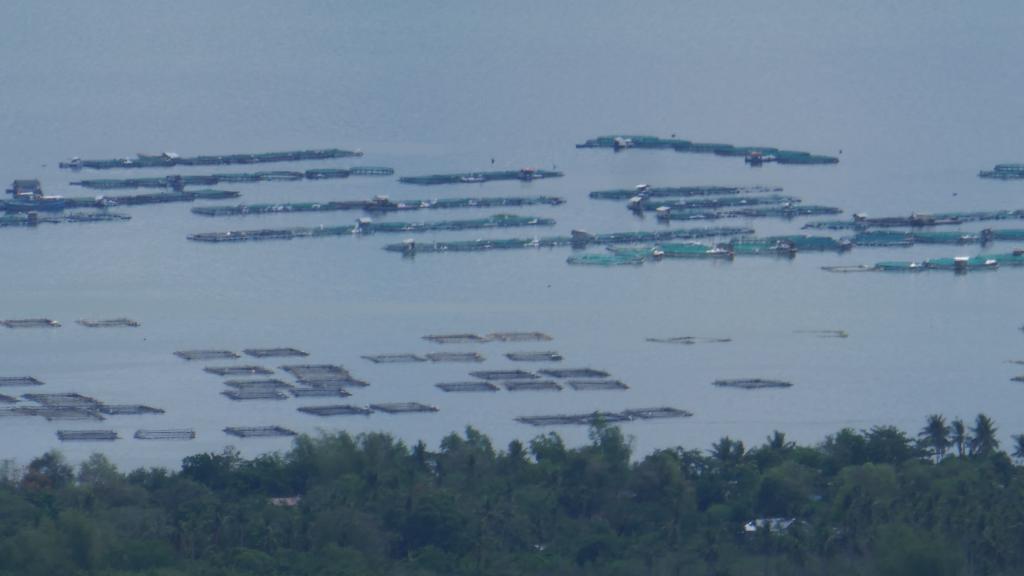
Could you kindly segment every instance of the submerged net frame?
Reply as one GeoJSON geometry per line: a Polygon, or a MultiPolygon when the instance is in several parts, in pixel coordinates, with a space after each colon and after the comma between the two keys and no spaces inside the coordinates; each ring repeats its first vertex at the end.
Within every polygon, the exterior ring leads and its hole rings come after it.
{"type": "Polygon", "coordinates": [[[554,339],[550,336],[541,332],[496,332],[488,335],[487,339],[504,342],[529,342],[550,341],[554,339]]]}
{"type": "Polygon", "coordinates": [[[568,385],[576,391],[616,390],[628,390],[629,386],[618,380],[569,380],[568,385]]]}
{"type": "Polygon", "coordinates": [[[250,389],[235,389],[222,391],[221,394],[232,400],[240,401],[247,400],[283,400],[287,398],[287,395],[274,388],[252,388],[250,389]]]}
{"type": "Polygon", "coordinates": [[[540,377],[534,373],[522,370],[492,370],[488,371],[475,371],[470,373],[470,376],[484,380],[493,381],[509,381],[524,380],[539,379],[540,377]]]}
{"type": "Polygon", "coordinates": [[[250,365],[244,365],[241,366],[207,367],[203,368],[206,372],[220,376],[260,375],[268,375],[273,374],[273,371],[262,366],[250,365]]]}
{"type": "Polygon", "coordinates": [[[102,404],[96,410],[105,415],[132,415],[155,414],[164,414],[165,410],[149,406],[137,404],[111,405],[107,404],[102,404]]]}
{"type": "Polygon", "coordinates": [[[489,338],[475,334],[466,333],[462,334],[444,334],[426,335],[421,338],[439,344],[457,344],[484,343],[489,341],[489,338]]]}
{"type": "Polygon", "coordinates": [[[381,364],[386,363],[408,363],[425,362],[426,358],[413,354],[406,354],[398,353],[396,354],[364,355],[360,357],[375,363],[381,364]]]}
{"type": "Polygon", "coordinates": [[[485,359],[481,354],[474,352],[459,353],[451,352],[426,353],[426,358],[433,362],[450,362],[473,363],[483,362],[485,359]]]}
{"type": "Polygon", "coordinates": [[[17,398],[9,396],[2,394],[0,394],[0,403],[6,403],[11,404],[16,403],[19,401],[17,398]]]}
{"type": "Polygon", "coordinates": [[[293,388],[289,390],[293,397],[299,398],[308,397],[334,397],[338,398],[351,396],[351,393],[339,387],[322,387],[320,388],[293,388]]]}
{"type": "Polygon", "coordinates": [[[24,398],[44,406],[86,408],[94,409],[99,407],[103,404],[94,398],[75,393],[31,393],[21,396],[24,398]]]}
{"type": "Polygon", "coordinates": [[[541,369],[538,373],[555,378],[608,378],[610,374],[604,371],[590,368],[575,368],[571,369],[541,369]]]}
{"type": "Polygon", "coordinates": [[[79,325],[90,328],[103,328],[126,327],[138,327],[142,324],[138,322],[127,318],[114,318],[116,319],[94,320],[80,319],[76,321],[79,325]]]}
{"type": "Polygon", "coordinates": [[[265,389],[285,389],[292,388],[292,385],[279,379],[269,378],[268,379],[246,380],[226,380],[223,385],[240,390],[265,389]]]}
{"type": "Polygon", "coordinates": [[[792,383],[784,381],[756,378],[751,379],[725,379],[715,380],[712,384],[718,387],[727,387],[745,389],[785,388],[791,387],[792,383]]]}
{"type": "Polygon", "coordinates": [[[561,391],[563,387],[553,380],[528,380],[526,381],[506,381],[501,383],[508,392],[530,391],[561,391]]]}
{"type": "Polygon", "coordinates": [[[648,342],[659,343],[690,345],[701,343],[727,343],[732,341],[731,338],[699,337],[692,336],[682,336],[678,337],[673,337],[663,338],[651,337],[644,339],[648,342]]]}
{"type": "Polygon", "coordinates": [[[32,318],[28,319],[10,319],[0,321],[0,323],[9,328],[15,329],[20,328],[52,328],[61,327],[60,323],[54,320],[45,318],[32,318]]]}
{"type": "Polygon", "coordinates": [[[542,351],[538,352],[512,352],[504,354],[510,361],[525,362],[558,362],[563,360],[563,356],[554,351],[542,351]]]}
{"type": "Polygon", "coordinates": [[[110,430],[57,430],[57,438],[62,441],[113,441],[119,438],[117,432],[110,430]]]}

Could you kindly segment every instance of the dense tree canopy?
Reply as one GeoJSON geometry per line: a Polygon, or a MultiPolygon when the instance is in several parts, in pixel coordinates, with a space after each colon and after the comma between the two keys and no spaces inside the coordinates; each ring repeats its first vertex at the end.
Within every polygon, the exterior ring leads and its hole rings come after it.
{"type": "MultiPolygon", "coordinates": [[[[595,425],[587,445],[569,449],[555,433],[539,436],[526,445],[516,440],[501,451],[474,428],[445,438],[436,453],[420,442],[411,448],[385,434],[348,435],[344,432],[297,439],[290,452],[243,460],[235,450],[186,457],[179,472],[151,468],[122,474],[104,457],[96,454],[74,469],[56,452],[46,453],[19,470],[5,465],[0,483],[0,574],[194,575],[577,574],[798,575],[1007,575],[1024,573],[1024,474],[999,447],[994,422],[980,414],[972,426],[931,415],[916,440],[894,427],[839,431],[814,448],[797,446],[777,431],[755,448],[725,437],[705,453],[678,448],[634,458],[628,440],[617,427],[595,425]]],[[[1019,435],[1013,456],[1024,455],[1019,435]]]]}

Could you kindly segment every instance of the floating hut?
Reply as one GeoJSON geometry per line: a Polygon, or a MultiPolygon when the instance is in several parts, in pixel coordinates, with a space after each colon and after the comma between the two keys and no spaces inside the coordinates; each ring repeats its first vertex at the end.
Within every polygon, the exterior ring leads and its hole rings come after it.
{"type": "Polygon", "coordinates": [[[511,180],[529,181],[548,178],[563,177],[562,172],[525,168],[520,170],[445,174],[439,174],[423,176],[403,177],[398,179],[401,183],[423,185],[480,183],[492,181],[511,180]]]}
{"type": "Polygon", "coordinates": [[[97,169],[164,168],[179,166],[204,166],[271,163],[349,158],[362,156],[363,152],[332,148],[247,154],[205,155],[184,157],[172,152],[165,152],[158,154],[138,154],[134,157],[99,160],[82,159],[77,157],[61,162],[59,166],[66,169],[97,169]]]}

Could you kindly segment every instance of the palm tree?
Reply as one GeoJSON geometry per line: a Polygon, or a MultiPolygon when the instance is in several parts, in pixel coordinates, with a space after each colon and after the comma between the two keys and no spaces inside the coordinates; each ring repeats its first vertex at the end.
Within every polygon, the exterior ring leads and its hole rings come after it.
{"type": "Polygon", "coordinates": [[[952,421],[951,426],[951,434],[950,439],[952,443],[957,449],[958,456],[962,458],[965,454],[965,450],[968,440],[965,424],[962,419],[958,418],[952,421]]]}
{"type": "Polygon", "coordinates": [[[934,456],[936,461],[941,460],[944,456],[951,443],[949,436],[951,428],[947,425],[943,416],[938,414],[933,414],[928,416],[926,425],[918,435],[924,445],[930,448],[934,456]]]}
{"type": "Polygon", "coordinates": [[[1013,436],[1013,438],[1015,445],[1013,456],[1019,460],[1024,460],[1024,434],[1018,434],[1013,436]]]}
{"type": "Polygon", "coordinates": [[[795,442],[787,441],[786,438],[785,433],[775,430],[772,434],[767,437],[765,448],[770,450],[779,452],[792,450],[795,446],[795,442]]]}
{"type": "Polygon", "coordinates": [[[975,425],[971,430],[970,447],[970,452],[972,456],[978,455],[985,456],[993,453],[999,449],[999,442],[996,436],[997,429],[992,420],[984,414],[977,414],[975,425]]]}

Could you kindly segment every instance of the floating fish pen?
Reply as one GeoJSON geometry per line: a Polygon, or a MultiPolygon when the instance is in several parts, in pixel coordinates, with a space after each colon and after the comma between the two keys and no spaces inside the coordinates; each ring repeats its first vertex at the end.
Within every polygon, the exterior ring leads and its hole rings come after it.
{"type": "Polygon", "coordinates": [[[297,436],[296,432],[280,426],[258,426],[254,427],[227,427],[222,430],[227,434],[241,438],[276,437],[280,437],[297,436]]]}
{"type": "Polygon", "coordinates": [[[97,320],[90,320],[80,319],[75,322],[85,327],[92,328],[108,328],[131,327],[139,327],[141,323],[127,318],[115,318],[117,319],[97,320]]]}
{"type": "Polygon", "coordinates": [[[672,150],[684,153],[703,153],[729,157],[743,157],[746,163],[755,166],[770,163],[801,165],[835,164],[840,161],[837,157],[813,154],[802,151],[784,150],[772,147],[748,146],[737,146],[721,143],[703,143],[674,138],[663,138],[645,135],[610,135],[597,137],[576,145],[577,148],[606,148],[618,151],[632,148],[672,150]]]}
{"type": "Polygon", "coordinates": [[[9,387],[32,386],[40,386],[44,383],[34,377],[0,377],[0,387],[9,387]]]}
{"type": "Polygon", "coordinates": [[[187,350],[174,352],[174,355],[185,360],[192,361],[202,361],[226,359],[237,359],[241,357],[232,351],[224,350],[218,350],[210,349],[208,350],[187,350]]]}
{"type": "Polygon", "coordinates": [[[1022,376],[1016,376],[1011,378],[1010,380],[1016,382],[1024,382],[1024,375],[1020,375],[1022,376]]]}
{"type": "Polygon", "coordinates": [[[106,419],[93,409],[85,407],[61,406],[19,406],[8,408],[0,408],[0,417],[20,416],[37,417],[42,417],[49,421],[83,421],[87,420],[102,421],[106,419]]]}
{"type": "Polygon", "coordinates": [[[289,391],[293,397],[299,398],[314,397],[332,397],[334,398],[351,396],[352,395],[341,387],[311,387],[309,388],[291,388],[289,391]]]}
{"type": "Polygon", "coordinates": [[[292,385],[278,379],[258,379],[256,380],[229,380],[224,382],[224,385],[233,388],[240,390],[265,389],[287,389],[292,388],[292,385]]]}
{"type": "Polygon", "coordinates": [[[997,164],[992,170],[979,172],[979,177],[988,179],[1013,180],[1024,179],[1024,164],[997,164]]]}
{"type": "Polygon", "coordinates": [[[504,354],[509,360],[517,362],[558,362],[563,360],[563,356],[556,352],[552,351],[542,351],[538,352],[512,352],[504,354]]]}
{"type": "Polygon", "coordinates": [[[589,193],[590,199],[613,200],[630,200],[637,197],[645,199],[654,198],[680,198],[735,195],[751,193],[781,192],[782,188],[774,188],[757,186],[751,187],[694,186],[682,187],[652,187],[645,185],[639,185],[633,189],[621,189],[601,191],[594,191],[589,193]]]}
{"type": "Polygon", "coordinates": [[[350,387],[367,387],[369,383],[353,378],[347,370],[340,366],[326,365],[300,365],[282,366],[281,368],[293,375],[300,384],[315,388],[329,388],[336,389],[350,387]]]}
{"type": "Polygon", "coordinates": [[[982,235],[975,233],[953,232],[906,232],[884,231],[868,231],[858,233],[851,239],[852,243],[858,246],[887,247],[903,247],[918,244],[953,244],[960,245],[982,243],[982,235]]]}
{"type": "Polygon", "coordinates": [[[113,441],[119,438],[118,434],[114,431],[110,430],[58,430],[56,434],[59,440],[64,441],[113,441]]]}
{"type": "Polygon", "coordinates": [[[305,357],[310,354],[294,348],[286,347],[282,348],[261,348],[257,349],[251,348],[242,350],[244,354],[257,358],[278,357],[305,357]]]}
{"type": "Polygon", "coordinates": [[[0,321],[0,324],[2,324],[8,328],[16,329],[27,328],[52,328],[61,327],[60,323],[54,320],[42,318],[33,318],[31,319],[13,319],[0,321]]]}
{"type": "Polygon", "coordinates": [[[511,381],[539,379],[539,376],[531,372],[520,370],[491,370],[489,371],[475,371],[470,373],[470,376],[483,380],[492,381],[511,381]]]}
{"type": "Polygon", "coordinates": [[[524,381],[505,381],[500,384],[509,392],[530,391],[561,391],[563,387],[553,380],[528,380],[524,381]]]}
{"type": "Polygon", "coordinates": [[[680,210],[665,206],[658,206],[655,210],[660,221],[695,221],[740,218],[778,218],[789,219],[805,216],[818,216],[839,214],[843,211],[837,207],[795,204],[791,205],[768,206],[726,209],[692,209],[680,210]]]}
{"type": "MultiPolygon", "coordinates": [[[[81,223],[117,221],[123,221],[130,220],[130,216],[112,213],[67,213],[55,216],[48,216],[40,215],[34,212],[0,216],[0,227],[32,227],[42,224],[81,223]]],[[[0,202],[0,209],[10,209],[4,203],[0,202]]]]}
{"type": "Polygon", "coordinates": [[[390,414],[415,413],[438,412],[437,407],[415,402],[399,402],[395,403],[386,403],[372,404],[369,406],[372,410],[390,414]]]}
{"type": "Polygon", "coordinates": [[[426,358],[413,354],[383,354],[379,355],[364,355],[361,357],[374,363],[406,363],[425,362],[426,358]]]}
{"type": "Polygon", "coordinates": [[[469,183],[480,183],[492,181],[511,180],[530,181],[538,179],[561,177],[563,173],[555,171],[527,169],[520,170],[446,174],[440,174],[423,176],[405,177],[399,178],[399,182],[407,184],[426,185],[456,184],[469,183]]]}
{"type": "Polygon", "coordinates": [[[195,438],[197,433],[192,429],[139,429],[134,434],[134,438],[140,440],[191,440],[195,438]]]}
{"type": "Polygon", "coordinates": [[[463,344],[484,343],[489,341],[489,338],[474,334],[443,334],[422,336],[423,339],[439,344],[463,344]]]}
{"type": "MultiPolygon", "coordinates": [[[[861,267],[865,271],[898,272],[918,272],[934,270],[951,271],[959,274],[971,271],[996,271],[1001,264],[1014,265],[1024,265],[1024,251],[1020,254],[986,255],[971,257],[964,256],[951,258],[938,258],[925,260],[920,262],[906,261],[886,261],[877,263],[873,266],[861,267]]],[[[847,271],[845,270],[838,270],[825,268],[830,271],[847,271]]]]}
{"type": "Polygon", "coordinates": [[[485,358],[481,354],[474,352],[459,353],[447,352],[439,352],[435,353],[430,353],[426,354],[426,358],[432,362],[474,363],[484,362],[485,358]]]}
{"type": "Polygon", "coordinates": [[[135,404],[119,405],[101,404],[95,409],[100,413],[111,416],[120,415],[136,415],[159,414],[166,413],[163,409],[142,405],[135,404]]]}
{"type": "Polygon", "coordinates": [[[258,215],[288,213],[326,212],[358,210],[373,213],[383,213],[422,210],[474,208],[496,208],[544,205],[560,205],[566,201],[561,198],[544,196],[528,197],[470,198],[393,201],[385,197],[379,196],[369,201],[351,201],[263,204],[228,206],[208,206],[191,208],[194,214],[213,217],[258,215]]]}
{"type": "Polygon", "coordinates": [[[571,265],[600,266],[642,265],[646,260],[646,255],[636,252],[617,252],[615,253],[599,253],[572,255],[567,258],[566,262],[571,265]]]}
{"type": "Polygon", "coordinates": [[[746,389],[784,388],[792,387],[791,383],[783,381],[766,379],[754,378],[756,379],[726,379],[714,380],[713,386],[746,389]]]}
{"type": "Polygon", "coordinates": [[[99,407],[102,403],[94,398],[75,393],[31,393],[22,395],[23,398],[35,402],[44,406],[65,407],[90,408],[90,409],[99,407]]]}
{"type": "Polygon", "coordinates": [[[9,404],[17,403],[19,401],[17,398],[9,396],[2,394],[0,394],[0,403],[4,403],[9,404]]]}
{"type": "Polygon", "coordinates": [[[274,388],[246,388],[244,389],[236,389],[223,391],[221,394],[232,400],[240,401],[247,400],[283,400],[287,398],[287,395],[274,388]]]}
{"type": "Polygon", "coordinates": [[[652,255],[659,258],[663,257],[668,258],[686,258],[733,259],[734,255],[730,249],[717,246],[711,246],[703,244],[690,242],[692,243],[669,243],[660,245],[651,252],[652,255]]]}
{"type": "Polygon", "coordinates": [[[779,205],[792,205],[802,202],[799,198],[774,194],[763,196],[735,196],[713,197],[683,200],[669,200],[649,199],[641,197],[635,197],[629,201],[628,206],[631,210],[640,211],[653,211],[663,207],[673,210],[708,209],[714,210],[750,206],[779,205]]]}
{"type": "Polygon", "coordinates": [[[568,384],[573,390],[580,391],[595,391],[618,390],[628,390],[629,386],[618,380],[569,380],[568,384]]]}
{"type": "Polygon", "coordinates": [[[811,228],[841,230],[862,230],[872,228],[912,228],[951,225],[959,225],[972,222],[1010,220],[1019,220],[1024,219],[1024,210],[1012,210],[983,211],[971,212],[954,212],[927,214],[923,213],[914,213],[909,216],[885,217],[869,217],[863,214],[855,214],[852,220],[844,221],[824,221],[805,224],[803,228],[811,228]]]}
{"type": "Polygon", "coordinates": [[[994,261],[1000,266],[1020,266],[1024,265],[1024,250],[1016,250],[1010,253],[998,254],[980,255],[977,257],[986,261],[994,261]]]}
{"type": "Polygon", "coordinates": [[[214,190],[200,190],[190,191],[176,190],[176,191],[147,194],[112,196],[80,197],[65,198],[65,205],[69,208],[108,208],[114,206],[127,206],[161,204],[183,202],[193,202],[197,200],[217,200],[237,198],[242,194],[236,191],[214,190]]]}
{"type": "Polygon", "coordinates": [[[499,214],[490,217],[477,219],[413,223],[403,222],[374,222],[368,219],[360,219],[355,226],[308,227],[203,233],[189,235],[188,240],[215,243],[266,240],[289,240],[299,238],[307,238],[362,235],[381,233],[422,233],[440,231],[454,231],[501,228],[554,226],[554,219],[504,214],[499,214]]]}
{"type": "Polygon", "coordinates": [[[698,337],[692,336],[681,336],[679,337],[658,338],[654,337],[645,338],[645,341],[655,343],[677,344],[686,345],[691,345],[703,343],[727,343],[732,341],[731,338],[698,337]]]}
{"type": "Polygon", "coordinates": [[[411,255],[419,253],[468,252],[514,249],[526,249],[568,246],[575,248],[583,248],[592,245],[638,244],[677,240],[693,240],[707,238],[749,235],[754,233],[754,229],[735,227],[712,227],[654,231],[601,234],[594,234],[579,230],[573,230],[570,236],[496,240],[482,239],[466,241],[436,242],[423,244],[410,241],[385,246],[386,250],[411,255]]]}
{"type": "Polygon", "coordinates": [[[184,157],[174,153],[166,152],[159,154],[138,154],[133,158],[125,158],[94,160],[75,158],[59,163],[60,168],[71,169],[96,169],[165,168],[179,166],[204,166],[271,163],[349,158],[362,156],[362,152],[332,148],[248,154],[207,155],[184,157]]]}
{"type": "Polygon", "coordinates": [[[846,331],[842,330],[796,330],[795,333],[815,335],[820,338],[846,338],[850,335],[846,331]]]}
{"type": "Polygon", "coordinates": [[[481,382],[465,382],[443,383],[436,384],[435,386],[445,392],[495,392],[499,390],[499,387],[492,383],[487,381],[481,382]]]}
{"type": "Polygon", "coordinates": [[[271,375],[273,371],[262,366],[248,365],[240,366],[212,367],[205,367],[204,371],[215,375],[222,376],[259,375],[271,375]]]}
{"type": "Polygon", "coordinates": [[[688,411],[670,407],[655,407],[657,408],[635,409],[623,410],[621,414],[626,417],[633,420],[637,419],[644,420],[669,418],[690,417],[694,414],[688,411]]]}
{"type": "Polygon", "coordinates": [[[541,342],[554,340],[551,336],[542,332],[532,331],[524,332],[497,332],[487,335],[488,339],[501,342],[541,342]]]}
{"type": "Polygon", "coordinates": [[[571,369],[542,369],[537,372],[550,377],[561,379],[566,378],[605,378],[609,377],[609,373],[599,370],[588,368],[575,368],[571,369]]]}
{"type": "Polygon", "coordinates": [[[521,423],[539,427],[544,426],[569,425],[584,425],[588,426],[600,423],[611,424],[629,421],[631,419],[619,413],[603,412],[594,412],[586,414],[567,414],[540,416],[517,417],[515,420],[521,423]]]}
{"type": "Polygon", "coordinates": [[[297,411],[316,416],[340,416],[369,415],[373,411],[364,407],[349,405],[330,405],[326,406],[298,407],[297,411]]]}
{"type": "Polygon", "coordinates": [[[303,172],[295,171],[275,171],[248,173],[199,175],[174,175],[163,177],[116,179],[90,179],[70,182],[70,184],[86,188],[103,190],[147,188],[181,190],[187,186],[211,186],[227,183],[233,184],[263,182],[311,180],[320,180],[328,178],[346,178],[350,176],[384,176],[393,174],[393,169],[382,167],[355,167],[348,169],[312,170],[303,172]]]}

